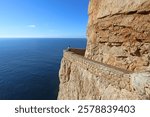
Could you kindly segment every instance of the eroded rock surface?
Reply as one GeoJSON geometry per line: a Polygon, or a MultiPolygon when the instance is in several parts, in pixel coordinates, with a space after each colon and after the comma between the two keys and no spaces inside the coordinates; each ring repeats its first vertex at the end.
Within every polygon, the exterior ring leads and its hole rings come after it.
{"type": "Polygon", "coordinates": [[[150,64],[150,0],[92,0],[90,1],[89,10],[89,20],[87,33],[88,39],[87,48],[85,56],[86,57],[90,59],[94,60],[108,64],[132,71],[138,71],[146,69],[150,64]]]}

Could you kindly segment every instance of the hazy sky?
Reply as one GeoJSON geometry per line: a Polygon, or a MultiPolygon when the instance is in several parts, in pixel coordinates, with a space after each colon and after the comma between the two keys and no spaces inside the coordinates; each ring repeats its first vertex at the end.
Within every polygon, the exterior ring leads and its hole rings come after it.
{"type": "Polygon", "coordinates": [[[89,0],[0,0],[0,37],[86,37],[86,30],[88,15],[87,17],[88,8],[88,4],[89,0]]]}

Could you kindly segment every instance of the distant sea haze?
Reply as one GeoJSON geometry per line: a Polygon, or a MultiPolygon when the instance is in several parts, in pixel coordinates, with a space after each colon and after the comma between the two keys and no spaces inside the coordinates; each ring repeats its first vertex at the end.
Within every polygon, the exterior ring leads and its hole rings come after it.
{"type": "Polygon", "coordinates": [[[67,48],[70,44],[70,47],[79,48],[85,48],[86,46],[86,39],[67,39],[63,38],[57,39],[58,38],[49,39],[45,38],[35,39],[37,38],[31,39],[25,39],[27,38],[21,39],[16,39],[12,38],[14,39],[0,39],[0,99],[3,100],[53,100],[57,99],[58,92],[59,88],[59,79],[58,74],[61,60],[63,53],[63,49],[67,48]]]}

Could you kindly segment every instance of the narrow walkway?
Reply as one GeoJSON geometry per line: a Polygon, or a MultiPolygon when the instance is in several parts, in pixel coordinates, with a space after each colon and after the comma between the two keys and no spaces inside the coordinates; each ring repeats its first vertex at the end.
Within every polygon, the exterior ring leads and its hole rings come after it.
{"type": "Polygon", "coordinates": [[[112,76],[123,77],[124,77],[129,74],[132,73],[123,69],[117,68],[117,67],[102,63],[91,60],[84,57],[85,51],[85,49],[81,49],[71,48],[70,49],[64,52],[64,58],[65,58],[70,61],[72,62],[76,62],[79,65],[91,72],[97,75],[101,75],[101,73],[108,74],[112,76]]]}

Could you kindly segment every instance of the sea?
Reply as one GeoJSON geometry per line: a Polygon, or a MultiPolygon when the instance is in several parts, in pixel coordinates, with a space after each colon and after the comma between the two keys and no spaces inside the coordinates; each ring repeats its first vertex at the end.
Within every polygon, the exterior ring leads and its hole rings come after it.
{"type": "Polygon", "coordinates": [[[86,39],[72,38],[15,38],[8,38],[10,39],[3,38],[5,39],[0,39],[0,100],[56,100],[58,95],[59,87],[59,75],[58,77],[60,65],[63,54],[63,50],[67,48],[69,46],[72,48],[85,48],[86,46],[86,39]]]}

